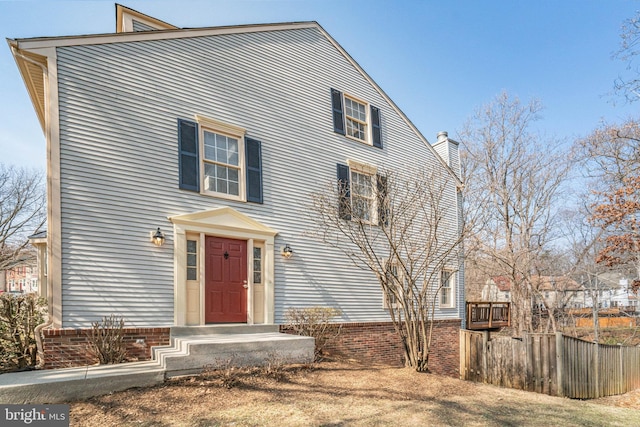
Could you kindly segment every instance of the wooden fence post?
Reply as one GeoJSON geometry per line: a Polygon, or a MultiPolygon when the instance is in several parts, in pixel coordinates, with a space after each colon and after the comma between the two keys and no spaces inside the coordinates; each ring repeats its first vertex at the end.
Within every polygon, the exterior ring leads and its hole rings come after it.
{"type": "Polygon", "coordinates": [[[594,360],[592,364],[593,372],[593,376],[595,385],[593,390],[593,394],[586,396],[589,398],[599,398],[600,378],[600,345],[597,341],[593,343],[594,347],[594,351],[593,356],[594,360]]]}
{"type": "Polygon", "coordinates": [[[465,347],[466,338],[465,329],[460,329],[459,334],[460,356],[459,376],[461,380],[466,380],[465,370],[466,372],[465,365],[467,349],[465,347]]]}
{"type": "Polygon", "coordinates": [[[562,332],[555,332],[556,344],[556,363],[557,385],[557,393],[559,397],[564,397],[563,382],[564,370],[563,361],[564,351],[563,342],[564,340],[562,332]]]}
{"type": "Polygon", "coordinates": [[[487,383],[489,378],[488,371],[488,358],[487,354],[488,352],[489,332],[485,330],[482,335],[483,339],[482,343],[483,353],[482,357],[483,371],[483,383],[487,383]]]}

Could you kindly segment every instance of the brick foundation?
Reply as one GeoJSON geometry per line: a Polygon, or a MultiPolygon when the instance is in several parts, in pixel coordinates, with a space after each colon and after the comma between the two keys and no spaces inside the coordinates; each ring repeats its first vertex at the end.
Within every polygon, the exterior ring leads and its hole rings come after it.
{"type": "MultiPolygon", "coordinates": [[[[365,363],[384,364],[394,366],[403,366],[403,348],[391,322],[380,322],[378,323],[344,323],[339,336],[328,344],[325,350],[329,355],[358,360],[365,363]]],[[[43,342],[45,354],[45,369],[50,369],[91,365],[97,363],[97,359],[90,354],[87,336],[89,329],[45,329],[43,342]]],[[[459,340],[460,320],[435,321],[429,365],[430,371],[437,374],[459,377],[459,340]]],[[[151,360],[151,347],[169,344],[170,328],[125,328],[125,339],[128,361],[136,361],[151,360]],[[144,340],[143,344],[137,344],[136,340],[144,340]]],[[[280,331],[289,332],[282,325],[280,331]]]]}
{"type": "MultiPolygon", "coordinates": [[[[340,335],[328,344],[324,351],[330,356],[338,356],[344,358],[354,359],[366,363],[376,363],[394,366],[404,366],[404,352],[399,338],[391,322],[382,322],[378,323],[343,323],[340,335]]],[[[433,333],[431,351],[429,358],[429,370],[434,373],[459,378],[459,340],[460,320],[443,320],[435,322],[433,333]]],[[[285,328],[281,327],[281,331],[288,332],[285,328]]]]}
{"type": "MultiPolygon", "coordinates": [[[[91,329],[44,329],[43,334],[43,342],[45,357],[44,369],[51,369],[82,366],[95,364],[99,360],[90,354],[87,334],[91,329]]],[[[136,361],[151,360],[151,347],[161,345],[168,345],[170,329],[166,328],[124,328],[124,340],[127,351],[127,361],[136,361]],[[136,342],[143,339],[143,343],[136,342]]]]}

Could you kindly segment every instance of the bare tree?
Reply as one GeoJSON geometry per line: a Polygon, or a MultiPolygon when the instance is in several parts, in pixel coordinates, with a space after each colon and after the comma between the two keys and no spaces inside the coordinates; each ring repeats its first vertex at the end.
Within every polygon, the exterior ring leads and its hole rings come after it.
{"type": "Polygon", "coordinates": [[[615,92],[625,97],[628,102],[637,101],[640,97],[640,70],[637,62],[637,58],[640,53],[640,11],[636,15],[625,21],[622,27],[620,49],[613,55],[626,63],[626,72],[618,76],[614,83],[615,92]]]}
{"type": "Polygon", "coordinates": [[[461,261],[463,228],[461,224],[460,199],[456,179],[443,168],[436,170],[410,170],[379,173],[372,182],[353,182],[349,185],[343,180],[312,196],[312,212],[317,228],[314,232],[315,237],[343,252],[356,266],[372,272],[377,279],[386,298],[386,305],[395,329],[403,344],[406,364],[418,371],[428,371],[428,360],[431,348],[434,316],[439,306],[450,303],[454,297],[450,282],[454,279],[461,261]]]}
{"type": "Polygon", "coordinates": [[[572,261],[572,268],[566,273],[581,283],[584,288],[585,296],[589,296],[592,306],[591,315],[593,319],[594,331],[594,339],[597,343],[599,338],[598,305],[600,275],[607,272],[609,268],[596,262],[597,255],[600,250],[602,230],[595,227],[588,221],[591,214],[588,203],[576,209],[563,211],[562,227],[564,231],[563,235],[567,242],[568,252],[572,261]]]}
{"type": "Polygon", "coordinates": [[[475,226],[466,245],[467,258],[482,257],[493,259],[500,270],[495,273],[505,275],[511,280],[512,322],[517,334],[532,330],[532,305],[533,291],[531,278],[537,261],[550,246],[555,236],[554,231],[556,207],[562,185],[568,175],[570,165],[565,154],[559,151],[557,142],[545,140],[531,129],[542,108],[539,102],[534,100],[525,105],[517,98],[510,98],[507,93],[501,93],[494,101],[478,110],[465,126],[459,137],[466,149],[463,153],[469,175],[465,177],[465,213],[473,213],[479,219],[471,221],[475,226]]]}
{"type": "Polygon", "coordinates": [[[40,230],[46,219],[46,199],[42,183],[42,173],[22,168],[0,164],[0,271],[12,263],[28,243],[27,236],[40,230]]]}
{"type": "Polygon", "coordinates": [[[640,176],[640,122],[634,119],[630,119],[620,124],[603,123],[588,136],[577,141],[575,148],[576,158],[580,161],[582,174],[589,180],[590,188],[596,191],[606,192],[619,187],[625,178],[631,176],[640,176]]]}
{"type": "Polygon", "coordinates": [[[590,212],[589,217],[592,225],[601,230],[599,237],[601,243],[596,261],[611,266],[632,267],[635,272],[634,290],[640,286],[640,123],[636,120],[630,119],[620,124],[603,124],[586,137],[576,142],[576,152],[591,190],[588,196],[590,203],[590,212]]]}

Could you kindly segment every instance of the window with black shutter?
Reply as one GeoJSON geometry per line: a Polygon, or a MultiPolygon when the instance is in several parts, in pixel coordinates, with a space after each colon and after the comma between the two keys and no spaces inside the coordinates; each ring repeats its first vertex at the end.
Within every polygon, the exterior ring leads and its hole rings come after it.
{"type": "Polygon", "coordinates": [[[338,198],[339,196],[338,205],[338,211],[340,219],[350,220],[351,218],[350,186],[350,171],[348,165],[337,164],[338,198]]]}
{"type": "Polygon", "coordinates": [[[343,135],[345,134],[344,116],[343,111],[342,94],[339,90],[331,89],[332,108],[333,112],[333,117],[334,131],[343,135]]]}
{"type": "Polygon", "coordinates": [[[178,120],[179,176],[179,188],[199,192],[199,186],[198,131],[197,123],[180,119],[178,120]]]}
{"type": "Polygon", "coordinates": [[[331,89],[331,94],[332,112],[334,132],[373,146],[378,148],[382,148],[381,115],[380,109],[352,96],[335,89],[331,89]]]}
{"type": "Polygon", "coordinates": [[[233,200],[263,203],[262,165],[261,156],[261,142],[253,138],[245,137],[246,129],[198,115],[196,115],[196,122],[178,118],[179,180],[179,188],[233,200]]]}
{"type": "Polygon", "coordinates": [[[263,203],[262,182],[261,144],[260,141],[247,137],[245,140],[247,175],[247,201],[259,203],[263,203]]]}

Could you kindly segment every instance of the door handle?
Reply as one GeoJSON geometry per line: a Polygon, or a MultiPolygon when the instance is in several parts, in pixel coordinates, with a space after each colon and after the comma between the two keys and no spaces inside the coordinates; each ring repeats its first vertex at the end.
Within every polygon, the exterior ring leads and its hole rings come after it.
{"type": "Polygon", "coordinates": [[[243,280],[243,286],[246,290],[249,286],[247,282],[247,280],[243,280]]]}

